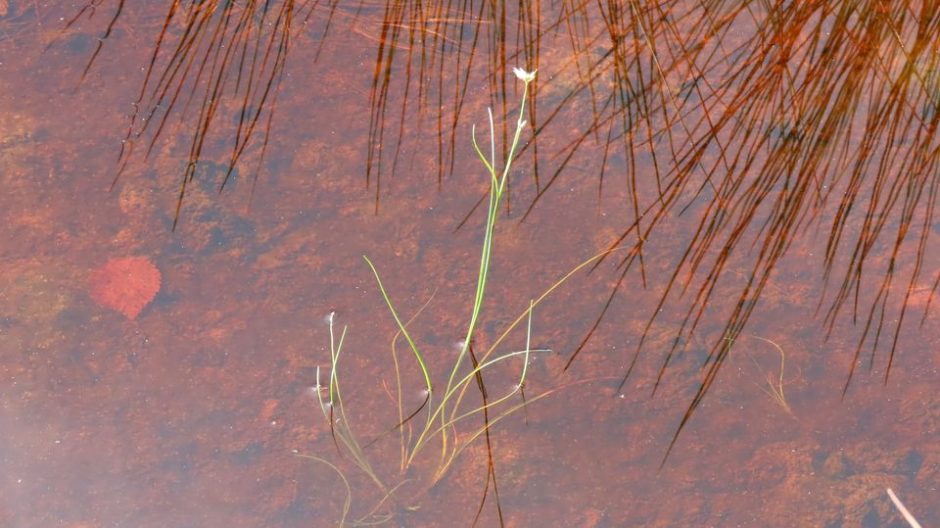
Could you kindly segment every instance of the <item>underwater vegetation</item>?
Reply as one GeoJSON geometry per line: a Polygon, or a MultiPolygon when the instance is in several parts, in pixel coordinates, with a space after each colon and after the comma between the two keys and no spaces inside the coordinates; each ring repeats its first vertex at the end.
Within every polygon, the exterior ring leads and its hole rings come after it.
{"type": "MultiPolygon", "coordinates": [[[[471,134],[474,149],[485,168],[490,181],[489,199],[476,288],[465,335],[445,383],[436,382],[418,345],[408,331],[408,325],[421,315],[431,299],[409,320],[403,322],[374,264],[367,256],[363,257],[398,328],[392,342],[391,353],[395,368],[395,397],[398,421],[388,433],[398,433],[400,446],[399,483],[390,486],[374,467],[366,450],[383,439],[384,434],[364,445],[353,429],[343,398],[339,382],[349,374],[340,374],[340,360],[348,328],[345,324],[337,336],[334,311],[328,315],[330,362],[325,384],[321,380],[321,369],[317,366],[317,381],[314,388],[324,419],[328,423],[333,442],[382,491],[383,497],[365,516],[350,523],[357,525],[389,521],[395,514],[384,510],[385,503],[404,504],[404,509],[419,507],[421,497],[400,497],[403,486],[416,479],[413,467],[423,458],[433,460],[432,469],[419,488],[425,492],[446,475],[459,455],[476,440],[485,440],[487,452],[487,476],[484,490],[472,524],[477,524],[491,488],[500,525],[504,524],[490,435],[491,427],[511,415],[524,410],[526,406],[555,392],[553,388],[526,398],[525,390],[531,355],[551,352],[551,350],[532,347],[532,321],[534,308],[576,273],[600,258],[603,253],[584,261],[549,287],[503,330],[499,337],[481,353],[474,353],[473,339],[482,320],[482,311],[494,245],[494,230],[512,169],[512,163],[525,127],[525,104],[536,73],[515,67],[514,74],[524,85],[512,142],[504,162],[498,162],[493,117],[489,111],[490,135],[488,156],[477,142],[475,131],[471,134]],[[423,383],[423,401],[414,411],[405,410],[403,377],[404,363],[398,356],[397,343],[403,337],[413,355],[423,383]],[[518,380],[505,394],[494,396],[487,389],[485,378],[494,371],[506,369],[504,363],[520,363],[518,380]],[[526,333],[524,349],[508,352],[499,351],[511,332],[523,323],[526,333]],[[474,387],[480,396],[480,403],[467,403],[474,387]]],[[[353,493],[342,470],[324,458],[297,453],[332,469],[344,483],[346,494],[340,525],[346,524],[353,493]]]]}

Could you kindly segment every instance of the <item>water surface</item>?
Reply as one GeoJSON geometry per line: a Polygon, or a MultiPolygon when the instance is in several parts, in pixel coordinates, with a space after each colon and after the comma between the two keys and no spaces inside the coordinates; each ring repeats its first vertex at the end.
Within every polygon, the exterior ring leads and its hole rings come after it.
{"type": "MultiPolygon", "coordinates": [[[[349,480],[351,508],[346,520],[381,521],[390,526],[673,526],[905,526],[884,493],[891,486],[925,526],[940,524],[937,284],[938,22],[934,4],[674,2],[664,4],[308,2],[93,3],[86,6],[12,0],[0,3],[0,215],[0,461],[0,521],[6,526],[333,526],[341,521],[347,493],[332,464],[349,480]],[[482,239],[487,178],[470,145],[471,125],[482,139],[493,107],[499,151],[507,150],[522,86],[510,73],[514,65],[538,71],[507,202],[496,229],[493,269],[474,347],[482,351],[540,294],[590,255],[616,247],[593,271],[578,273],[535,310],[532,345],[553,350],[533,357],[524,390],[530,402],[472,441],[438,482],[434,448],[403,472],[398,434],[385,434],[399,422],[391,347],[397,328],[361,255],[374,260],[399,312],[408,319],[429,302],[408,329],[424,351],[437,384],[445,383],[470,314],[482,239]],[[328,313],[348,327],[340,369],[347,419],[364,445],[385,491],[358,469],[321,413],[314,386],[330,369],[328,313]],[[110,259],[147,258],[160,272],[159,292],[133,319],[100,302],[92,278],[110,259]]],[[[415,410],[423,399],[420,373],[401,342],[404,406],[415,410]]],[[[485,374],[488,395],[506,394],[518,381],[519,361],[485,374]]],[[[501,350],[524,349],[525,332],[517,328],[501,350]]],[[[484,424],[479,413],[460,431],[465,441],[484,424]]],[[[476,384],[469,385],[467,409],[480,405],[476,384]]]]}

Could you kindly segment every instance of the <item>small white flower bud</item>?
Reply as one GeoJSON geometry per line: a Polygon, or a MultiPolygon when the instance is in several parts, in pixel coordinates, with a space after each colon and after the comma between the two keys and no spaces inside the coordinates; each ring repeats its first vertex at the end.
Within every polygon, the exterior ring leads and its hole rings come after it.
{"type": "Polygon", "coordinates": [[[517,78],[528,84],[534,80],[536,75],[536,71],[529,72],[519,67],[514,67],[513,72],[517,78]]]}

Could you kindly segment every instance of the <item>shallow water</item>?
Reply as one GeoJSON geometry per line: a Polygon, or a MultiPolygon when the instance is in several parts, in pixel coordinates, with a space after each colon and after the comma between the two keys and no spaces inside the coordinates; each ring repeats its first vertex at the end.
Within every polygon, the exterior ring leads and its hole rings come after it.
{"type": "MultiPolygon", "coordinates": [[[[348,522],[378,519],[391,526],[471,525],[492,526],[904,526],[884,491],[891,486],[925,527],[940,524],[937,280],[937,31],[932,3],[885,9],[879,3],[788,5],[769,13],[760,3],[671,3],[655,8],[570,3],[499,5],[273,3],[268,13],[253,3],[163,4],[106,2],[89,7],[12,0],[0,3],[0,265],[0,524],[7,526],[333,526],[341,521],[347,492],[332,463],[349,483],[348,522]],[[407,328],[422,348],[438,388],[446,383],[472,304],[486,211],[475,207],[489,184],[469,142],[472,124],[482,139],[493,107],[500,151],[507,148],[521,91],[510,70],[517,65],[539,71],[507,203],[496,227],[493,267],[474,348],[484,351],[533,299],[588,257],[617,246],[594,270],[575,275],[534,310],[532,346],[552,349],[533,356],[525,385],[528,402],[471,441],[485,423],[478,412],[458,429],[466,447],[437,482],[439,443],[426,448],[405,471],[400,464],[395,368],[390,351],[397,328],[361,255],[371,258],[403,319],[428,306],[407,328]],[[160,271],[160,282],[109,287],[114,295],[145,305],[140,312],[103,303],[98,269],[129,256],[144,257],[160,271]],[[330,371],[330,338],[325,316],[349,327],[339,368],[346,416],[324,420],[313,386],[330,371]],[[384,490],[358,468],[334,436],[348,422],[362,443],[384,490]]],[[[399,341],[405,414],[421,405],[423,381],[404,343],[399,341]]],[[[484,377],[490,399],[513,390],[522,366],[510,360],[484,377]]],[[[523,350],[526,332],[518,327],[499,351],[523,350]]],[[[465,409],[481,405],[475,382],[469,384],[465,409]]],[[[417,435],[426,413],[400,429],[417,435]]]]}

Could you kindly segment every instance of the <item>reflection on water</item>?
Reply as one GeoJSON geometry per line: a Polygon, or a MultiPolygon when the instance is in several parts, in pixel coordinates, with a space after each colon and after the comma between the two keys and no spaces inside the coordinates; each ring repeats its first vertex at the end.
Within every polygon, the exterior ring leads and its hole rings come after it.
{"type": "MultiPolygon", "coordinates": [[[[773,524],[798,524],[871,526],[899,522],[883,491],[892,485],[926,525],[939,522],[937,428],[935,295],[940,284],[937,244],[940,9],[932,2],[577,2],[179,1],[133,5],[117,0],[72,7],[0,1],[3,94],[25,94],[23,104],[0,98],[0,154],[6,161],[2,307],[7,410],[0,420],[16,432],[0,449],[16,474],[40,475],[42,484],[0,483],[45,514],[8,506],[13,524],[168,525],[202,513],[210,524],[279,525],[340,519],[344,499],[333,473],[288,455],[292,449],[329,460],[352,480],[352,518],[391,514],[393,523],[438,523],[444,518],[512,525],[543,519],[587,526],[773,524]],[[499,306],[514,313],[579,262],[605,248],[616,249],[537,314],[534,338],[556,352],[534,364],[528,395],[559,392],[497,426],[433,489],[375,495],[318,427],[306,389],[329,358],[324,327],[310,322],[336,309],[351,326],[350,350],[358,350],[348,403],[363,438],[375,438],[400,420],[382,413],[394,378],[386,349],[395,330],[358,259],[366,252],[391,274],[384,278],[411,315],[440,287],[414,334],[429,347],[447,351],[460,332],[472,284],[486,184],[472,158],[468,129],[494,108],[498,150],[507,153],[519,95],[510,73],[513,65],[539,71],[526,113],[528,128],[496,243],[492,321],[483,322],[476,339],[490,344],[505,326],[499,306]],[[128,322],[87,302],[86,271],[130,255],[144,255],[161,269],[163,288],[148,308],[128,322]],[[48,481],[53,470],[100,459],[104,453],[129,465],[112,465],[86,488],[104,494],[128,478],[126,506],[93,511],[48,481]],[[227,486],[212,505],[193,500],[212,484],[250,475],[258,483],[227,486]],[[52,428],[76,439],[71,452],[40,447],[52,428]],[[153,508],[159,501],[185,503],[177,518],[153,508]],[[142,473],[158,484],[156,492],[134,479],[142,473]],[[136,461],[129,444],[151,447],[136,461]]],[[[379,441],[372,447],[378,470],[395,475],[396,442],[379,441]]],[[[430,367],[446,371],[447,359],[437,357],[430,367]]]]}

